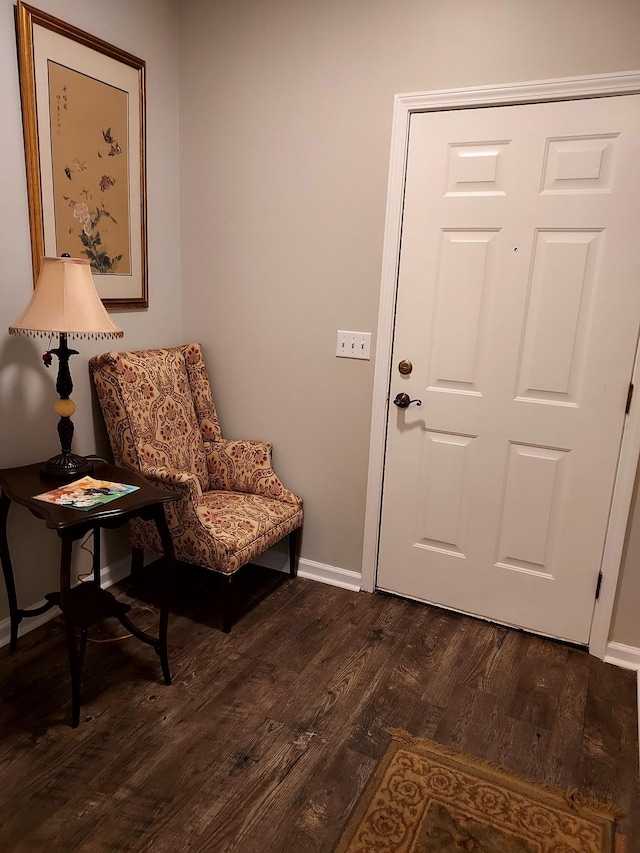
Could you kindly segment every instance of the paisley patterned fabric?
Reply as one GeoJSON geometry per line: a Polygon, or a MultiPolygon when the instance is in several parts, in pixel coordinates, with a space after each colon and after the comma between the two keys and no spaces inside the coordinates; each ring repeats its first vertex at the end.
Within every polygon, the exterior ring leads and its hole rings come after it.
{"type": "MultiPolygon", "coordinates": [[[[231,574],[303,524],[302,500],[287,489],[274,472],[271,461],[271,443],[260,441],[225,440],[222,436],[199,343],[177,347],[134,352],[110,352],[90,359],[89,365],[99,399],[116,464],[143,474],[152,482],[176,492],[180,498],[164,507],[178,560],[231,574]]],[[[135,518],[130,524],[132,546],[159,553],[162,549],[155,525],[135,518]]]]}

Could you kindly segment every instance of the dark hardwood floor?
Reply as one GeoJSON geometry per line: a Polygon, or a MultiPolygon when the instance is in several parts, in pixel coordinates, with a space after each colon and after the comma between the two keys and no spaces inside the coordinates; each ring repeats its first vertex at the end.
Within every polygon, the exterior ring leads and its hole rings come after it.
{"type": "MultiPolygon", "coordinates": [[[[640,808],[635,674],[607,665],[575,648],[390,597],[353,593],[303,579],[287,579],[225,635],[217,629],[211,591],[201,579],[186,584],[169,623],[172,686],[163,685],[155,652],[133,639],[89,644],[84,672],[81,724],[75,731],[68,726],[70,703],[64,636],[59,618],[20,639],[17,653],[0,650],[0,851],[233,851],[237,853],[290,853],[331,850],[363,787],[389,742],[385,727],[398,727],[492,760],[522,774],[560,788],[575,786],[587,795],[619,804],[627,814],[620,827],[627,834],[627,853],[640,851],[640,808]]],[[[138,606],[134,617],[144,624],[153,616],[138,606]]],[[[106,626],[94,631],[94,639],[110,639],[106,626]]]]}

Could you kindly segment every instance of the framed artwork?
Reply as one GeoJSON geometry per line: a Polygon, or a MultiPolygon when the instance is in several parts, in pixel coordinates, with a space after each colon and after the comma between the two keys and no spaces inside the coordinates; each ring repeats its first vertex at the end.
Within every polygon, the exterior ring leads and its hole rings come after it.
{"type": "Polygon", "coordinates": [[[19,1],[16,7],[18,47],[34,282],[38,279],[42,257],[66,254],[89,259],[97,290],[107,308],[148,307],[146,216],[145,126],[145,61],[19,1]]]}

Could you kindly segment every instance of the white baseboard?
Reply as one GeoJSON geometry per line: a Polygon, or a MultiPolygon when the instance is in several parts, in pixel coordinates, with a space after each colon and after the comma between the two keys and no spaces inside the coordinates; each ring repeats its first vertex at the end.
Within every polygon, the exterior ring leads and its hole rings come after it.
{"type": "Polygon", "coordinates": [[[298,573],[301,577],[308,578],[313,580],[349,590],[359,592],[361,588],[361,574],[356,572],[305,559],[301,559],[299,563],[299,568],[298,573]]]}
{"type": "MultiPolygon", "coordinates": [[[[353,591],[361,591],[361,577],[360,573],[301,558],[299,559],[298,576],[353,591]]],[[[289,572],[289,561],[288,554],[271,549],[252,561],[257,565],[284,572],[289,572]]]]}
{"type": "Polygon", "coordinates": [[[640,648],[630,646],[614,642],[609,642],[607,646],[607,650],[604,661],[626,669],[631,669],[640,673],[640,648]]]}
{"type": "MultiPolygon", "coordinates": [[[[101,571],[101,584],[103,588],[107,588],[130,574],[130,557],[125,557],[110,566],[104,567],[101,571]]],[[[23,618],[18,627],[18,638],[34,630],[52,619],[61,612],[56,606],[38,616],[23,618]]],[[[8,617],[0,622],[0,648],[8,645],[10,641],[10,621],[8,617]]],[[[29,609],[34,609],[46,603],[44,599],[40,602],[29,606],[29,609]]]]}

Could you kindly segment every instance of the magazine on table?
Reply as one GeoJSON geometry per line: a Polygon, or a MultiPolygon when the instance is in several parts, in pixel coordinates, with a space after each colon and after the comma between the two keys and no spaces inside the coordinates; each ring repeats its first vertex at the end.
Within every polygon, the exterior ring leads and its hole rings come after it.
{"type": "Polygon", "coordinates": [[[80,510],[88,510],[115,500],[138,489],[138,486],[103,480],[98,480],[88,475],[80,479],[35,496],[39,500],[58,505],[80,510]]]}

